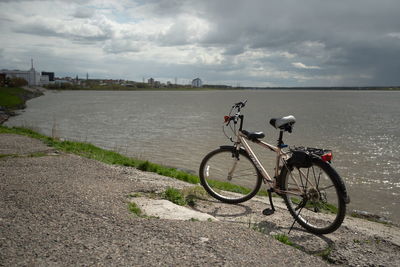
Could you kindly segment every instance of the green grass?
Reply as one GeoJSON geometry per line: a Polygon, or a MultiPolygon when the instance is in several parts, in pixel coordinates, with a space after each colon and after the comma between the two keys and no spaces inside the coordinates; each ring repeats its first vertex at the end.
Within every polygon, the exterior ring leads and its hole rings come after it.
{"type": "Polygon", "coordinates": [[[134,167],[144,171],[154,172],[159,174],[188,182],[194,184],[199,183],[199,178],[194,175],[168,167],[146,161],[136,159],[127,157],[113,151],[100,148],[88,143],[68,141],[63,141],[48,137],[26,128],[9,128],[4,126],[0,126],[0,133],[10,133],[23,135],[38,139],[50,146],[55,148],[58,150],[79,155],[88,158],[97,160],[105,163],[124,166],[134,167]]]}
{"type": "Polygon", "coordinates": [[[29,92],[21,88],[15,88],[1,87],[0,90],[0,106],[2,106],[8,109],[14,109],[19,107],[25,103],[21,96],[26,93],[29,92]]]}
{"type": "Polygon", "coordinates": [[[4,158],[8,158],[17,157],[19,156],[16,154],[0,154],[0,159],[4,158]]]}
{"type": "Polygon", "coordinates": [[[162,196],[166,199],[176,204],[181,206],[185,206],[187,203],[185,197],[182,192],[178,189],[170,187],[168,187],[162,196]]]}
{"type": "Polygon", "coordinates": [[[132,202],[131,201],[128,205],[129,210],[134,214],[140,217],[141,215],[142,217],[142,212],[140,208],[138,207],[136,203],[132,202]]]}
{"type": "MultiPolygon", "coordinates": [[[[15,127],[11,128],[0,125],[0,133],[9,133],[22,135],[41,140],[46,144],[60,151],[71,153],[84,157],[100,161],[109,164],[125,166],[137,168],[143,171],[152,172],[165,176],[178,179],[193,184],[201,183],[199,177],[195,175],[178,170],[174,168],[164,166],[147,161],[132,158],[125,156],[113,151],[100,148],[88,143],[68,141],[64,141],[46,136],[26,128],[15,127]]],[[[235,192],[245,194],[247,194],[250,190],[246,188],[225,182],[217,181],[209,181],[213,187],[222,190],[235,192]]],[[[267,195],[267,191],[260,191],[258,195],[267,195]]]]}
{"type": "Polygon", "coordinates": [[[298,245],[297,245],[291,241],[287,235],[283,234],[277,234],[272,236],[274,237],[274,238],[282,243],[283,243],[290,246],[294,247],[298,249],[300,249],[302,248],[298,245]]]}

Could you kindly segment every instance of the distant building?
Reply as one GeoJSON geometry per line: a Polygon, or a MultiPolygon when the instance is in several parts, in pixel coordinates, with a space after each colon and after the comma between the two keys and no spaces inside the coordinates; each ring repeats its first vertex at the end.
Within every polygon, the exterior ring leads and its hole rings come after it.
{"type": "Polygon", "coordinates": [[[55,77],[54,72],[46,72],[42,71],[41,73],[42,77],[43,75],[47,75],[49,79],[49,81],[53,82],[55,79],[54,79],[55,77]]]}
{"type": "Polygon", "coordinates": [[[192,87],[202,87],[202,80],[199,78],[195,78],[197,79],[192,80],[192,87]]]}
{"type": "Polygon", "coordinates": [[[154,86],[154,82],[155,82],[153,78],[149,78],[151,79],[148,79],[148,83],[152,88],[154,86]]]}
{"type": "Polygon", "coordinates": [[[46,85],[50,84],[49,77],[48,75],[41,75],[40,78],[40,84],[42,85],[46,85]]]}
{"type": "Polygon", "coordinates": [[[41,74],[34,69],[33,64],[33,60],[31,60],[31,69],[26,71],[16,70],[10,70],[4,69],[0,71],[0,73],[6,74],[6,78],[21,78],[25,79],[28,83],[29,86],[39,86],[40,84],[41,78],[41,74]]]}

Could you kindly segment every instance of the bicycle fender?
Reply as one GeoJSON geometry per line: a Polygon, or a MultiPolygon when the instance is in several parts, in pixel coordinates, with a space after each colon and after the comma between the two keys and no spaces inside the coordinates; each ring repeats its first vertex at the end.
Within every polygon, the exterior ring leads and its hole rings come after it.
{"type": "Polygon", "coordinates": [[[236,148],[233,146],[224,145],[219,147],[222,149],[232,149],[232,150],[236,148]]]}

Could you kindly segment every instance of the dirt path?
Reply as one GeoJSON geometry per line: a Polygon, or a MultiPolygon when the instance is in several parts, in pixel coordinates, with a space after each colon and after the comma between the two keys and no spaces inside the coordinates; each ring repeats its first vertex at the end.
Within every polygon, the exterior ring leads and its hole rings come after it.
{"type": "Polygon", "coordinates": [[[267,217],[260,214],[267,205],[267,199],[257,198],[239,205],[227,205],[209,198],[197,199],[193,210],[209,214],[217,218],[219,222],[199,221],[178,221],[152,218],[148,219],[132,215],[128,209],[128,203],[135,200],[135,196],[149,196],[153,199],[168,187],[182,188],[193,186],[180,181],[126,167],[108,165],[73,155],[58,153],[35,139],[15,135],[1,134],[0,139],[0,155],[9,154],[0,158],[0,266],[21,265],[58,265],[62,266],[77,265],[178,265],[194,265],[263,266],[267,265],[302,266],[324,266],[328,262],[322,260],[322,256],[311,256],[316,254],[323,255],[329,262],[353,266],[400,266],[400,228],[354,218],[346,217],[344,225],[335,233],[321,237],[309,234],[296,225],[288,237],[300,250],[281,243],[270,236],[280,233],[287,234],[293,221],[280,198],[274,199],[277,209],[274,215],[267,217]]]}
{"type": "Polygon", "coordinates": [[[178,221],[170,220],[138,218],[128,211],[129,194],[138,191],[155,191],[167,186],[182,187],[182,182],[129,168],[115,167],[73,155],[56,153],[36,140],[25,137],[1,134],[0,139],[0,181],[0,266],[63,266],[80,265],[91,266],[95,265],[106,266],[236,266],[289,265],[293,266],[316,265],[326,265],[320,258],[309,256],[298,250],[287,246],[261,233],[234,224],[219,222],[178,221]]]}

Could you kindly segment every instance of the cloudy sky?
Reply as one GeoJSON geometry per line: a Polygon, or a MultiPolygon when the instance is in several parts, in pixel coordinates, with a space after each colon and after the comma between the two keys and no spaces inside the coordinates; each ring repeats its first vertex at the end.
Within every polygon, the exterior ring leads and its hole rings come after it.
{"type": "Polygon", "coordinates": [[[0,0],[0,69],[30,69],[30,58],[34,59],[36,70],[55,71],[56,76],[86,77],[87,71],[92,78],[128,79],[138,81],[152,77],[163,82],[172,81],[177,77],[180,84],[200,76],[205,83],[250,86],[379,86],[400,85],[400,0],[242,0],[85,0],[81,1],[73,0],[34,1],[26,0],[0,0]]]}

